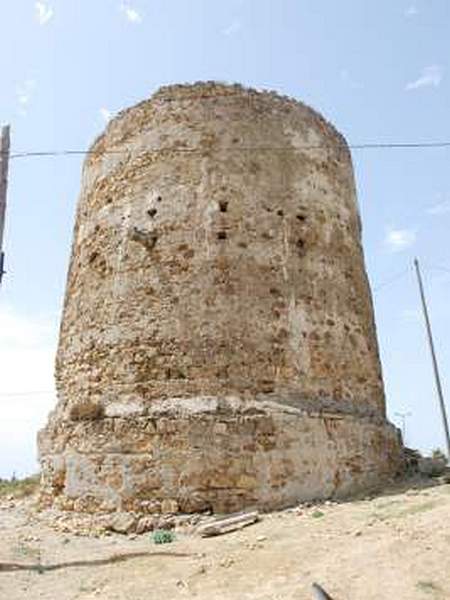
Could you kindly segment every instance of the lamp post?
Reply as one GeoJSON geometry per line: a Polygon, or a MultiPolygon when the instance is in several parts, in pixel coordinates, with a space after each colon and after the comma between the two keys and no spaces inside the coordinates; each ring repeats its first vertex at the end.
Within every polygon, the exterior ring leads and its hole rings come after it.
{"type": "Polygon", "coordinates": [[[409,411],[405,412],[394,412],[396,413],[393,413],[401,419],[402,427],[401,425],[402,433],[403,443],[405,443],[406,435],[406,421],[407,417],[411,416],[413,414],[409,411]]]}

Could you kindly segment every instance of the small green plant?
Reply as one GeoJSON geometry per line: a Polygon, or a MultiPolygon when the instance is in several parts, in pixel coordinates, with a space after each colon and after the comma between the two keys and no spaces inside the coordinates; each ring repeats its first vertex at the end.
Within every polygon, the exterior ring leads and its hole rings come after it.
{"type": "Polygon", "coordinates": [[[160,544],[171,543],[175,540],[175,536],[173,532],[169,530],[156,529],[153,533],[152,537],[155,544],[160,544]]]}
{"type": "Polygon", "coordinates": [[[417,588],[425,592],[434,594],[435,592],[439,592],[440,588],[434,582],[430,581],[422,581],[424,580],[416,582],[416,586],[417,588]]]}
{"type": "Polygon", "coordinates": [[[314,510],[311,515],[314,518],[320,518],[324,517],[325,513],[319,510],[314,510]]]}

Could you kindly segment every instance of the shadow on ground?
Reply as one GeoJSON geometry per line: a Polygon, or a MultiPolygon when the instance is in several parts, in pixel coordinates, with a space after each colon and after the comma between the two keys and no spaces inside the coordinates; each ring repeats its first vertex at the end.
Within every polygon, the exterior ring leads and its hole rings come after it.
{"type": "Polygon", "coordinates": [[[35,571],[41,574],[62,569],[73,568],[99,566],[123,562],[137,558],[148,557],[156,557],[191,558],[197,556],[193,554],[170,552],[134,552],[132,553],[114,555],[110,557],[101,559],[96,559],[91,561],[81,560],[47,565],[38,563],[36,564],[10,563],[0,563],[0,573],[4,572],[21,571],[35,571]]]}

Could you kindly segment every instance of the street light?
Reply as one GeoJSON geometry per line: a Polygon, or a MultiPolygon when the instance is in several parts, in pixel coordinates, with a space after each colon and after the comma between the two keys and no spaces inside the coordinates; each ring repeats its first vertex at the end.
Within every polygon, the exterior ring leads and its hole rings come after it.
{"type": "Polygon", "coordinates": [[[400,418],[402,423],[402,431],[403,443],[405,443],[406,435],[406,421],[407,417],[409,417],[413,414],[409,411],[405,412],[395,412],[394,414],[400,418]]]}

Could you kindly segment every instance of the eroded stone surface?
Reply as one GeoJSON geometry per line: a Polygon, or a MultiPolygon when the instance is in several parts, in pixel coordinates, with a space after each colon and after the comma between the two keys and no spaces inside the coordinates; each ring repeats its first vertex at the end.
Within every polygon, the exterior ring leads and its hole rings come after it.
{"type": "Polygon", "coordinates": [[[163,88],[150,99],[120,114],[94,144],[84,167],[56,368],[59,402],[39,440],[43,471],[43,498],[76,510],[142,510],[143,505],[159,511],[233,510],[254,504],[269,509],[297,500],[346,494],[393,474],[399,467],[398,435],[385,419],[385,403],[370,294],[364,267],[351,158],[344,139],[314,111],[296,101],[235,86],[200,84],[163,88]]]}
{"type": "Polygon", "coordinates": [[[375,485],[398,470],[398,437],[395,428],[378,420],[342,415],[314,415],[275,403],[221,401],[221,410],[200,411],[195,399],[174,399],[170,404],[170,413],[157,401],[145,417],[109,418],[81,421],[69,428],[66,423],[57,423],[41,441],[44,479],[43,487],[49,503],[56,495],[65,498],[60,508],[79,511],[133,511],[142,514],[203,511],[228,512],[253,506],[265,509],[290,505],[299,500],[346,496],[375,485]]]}

